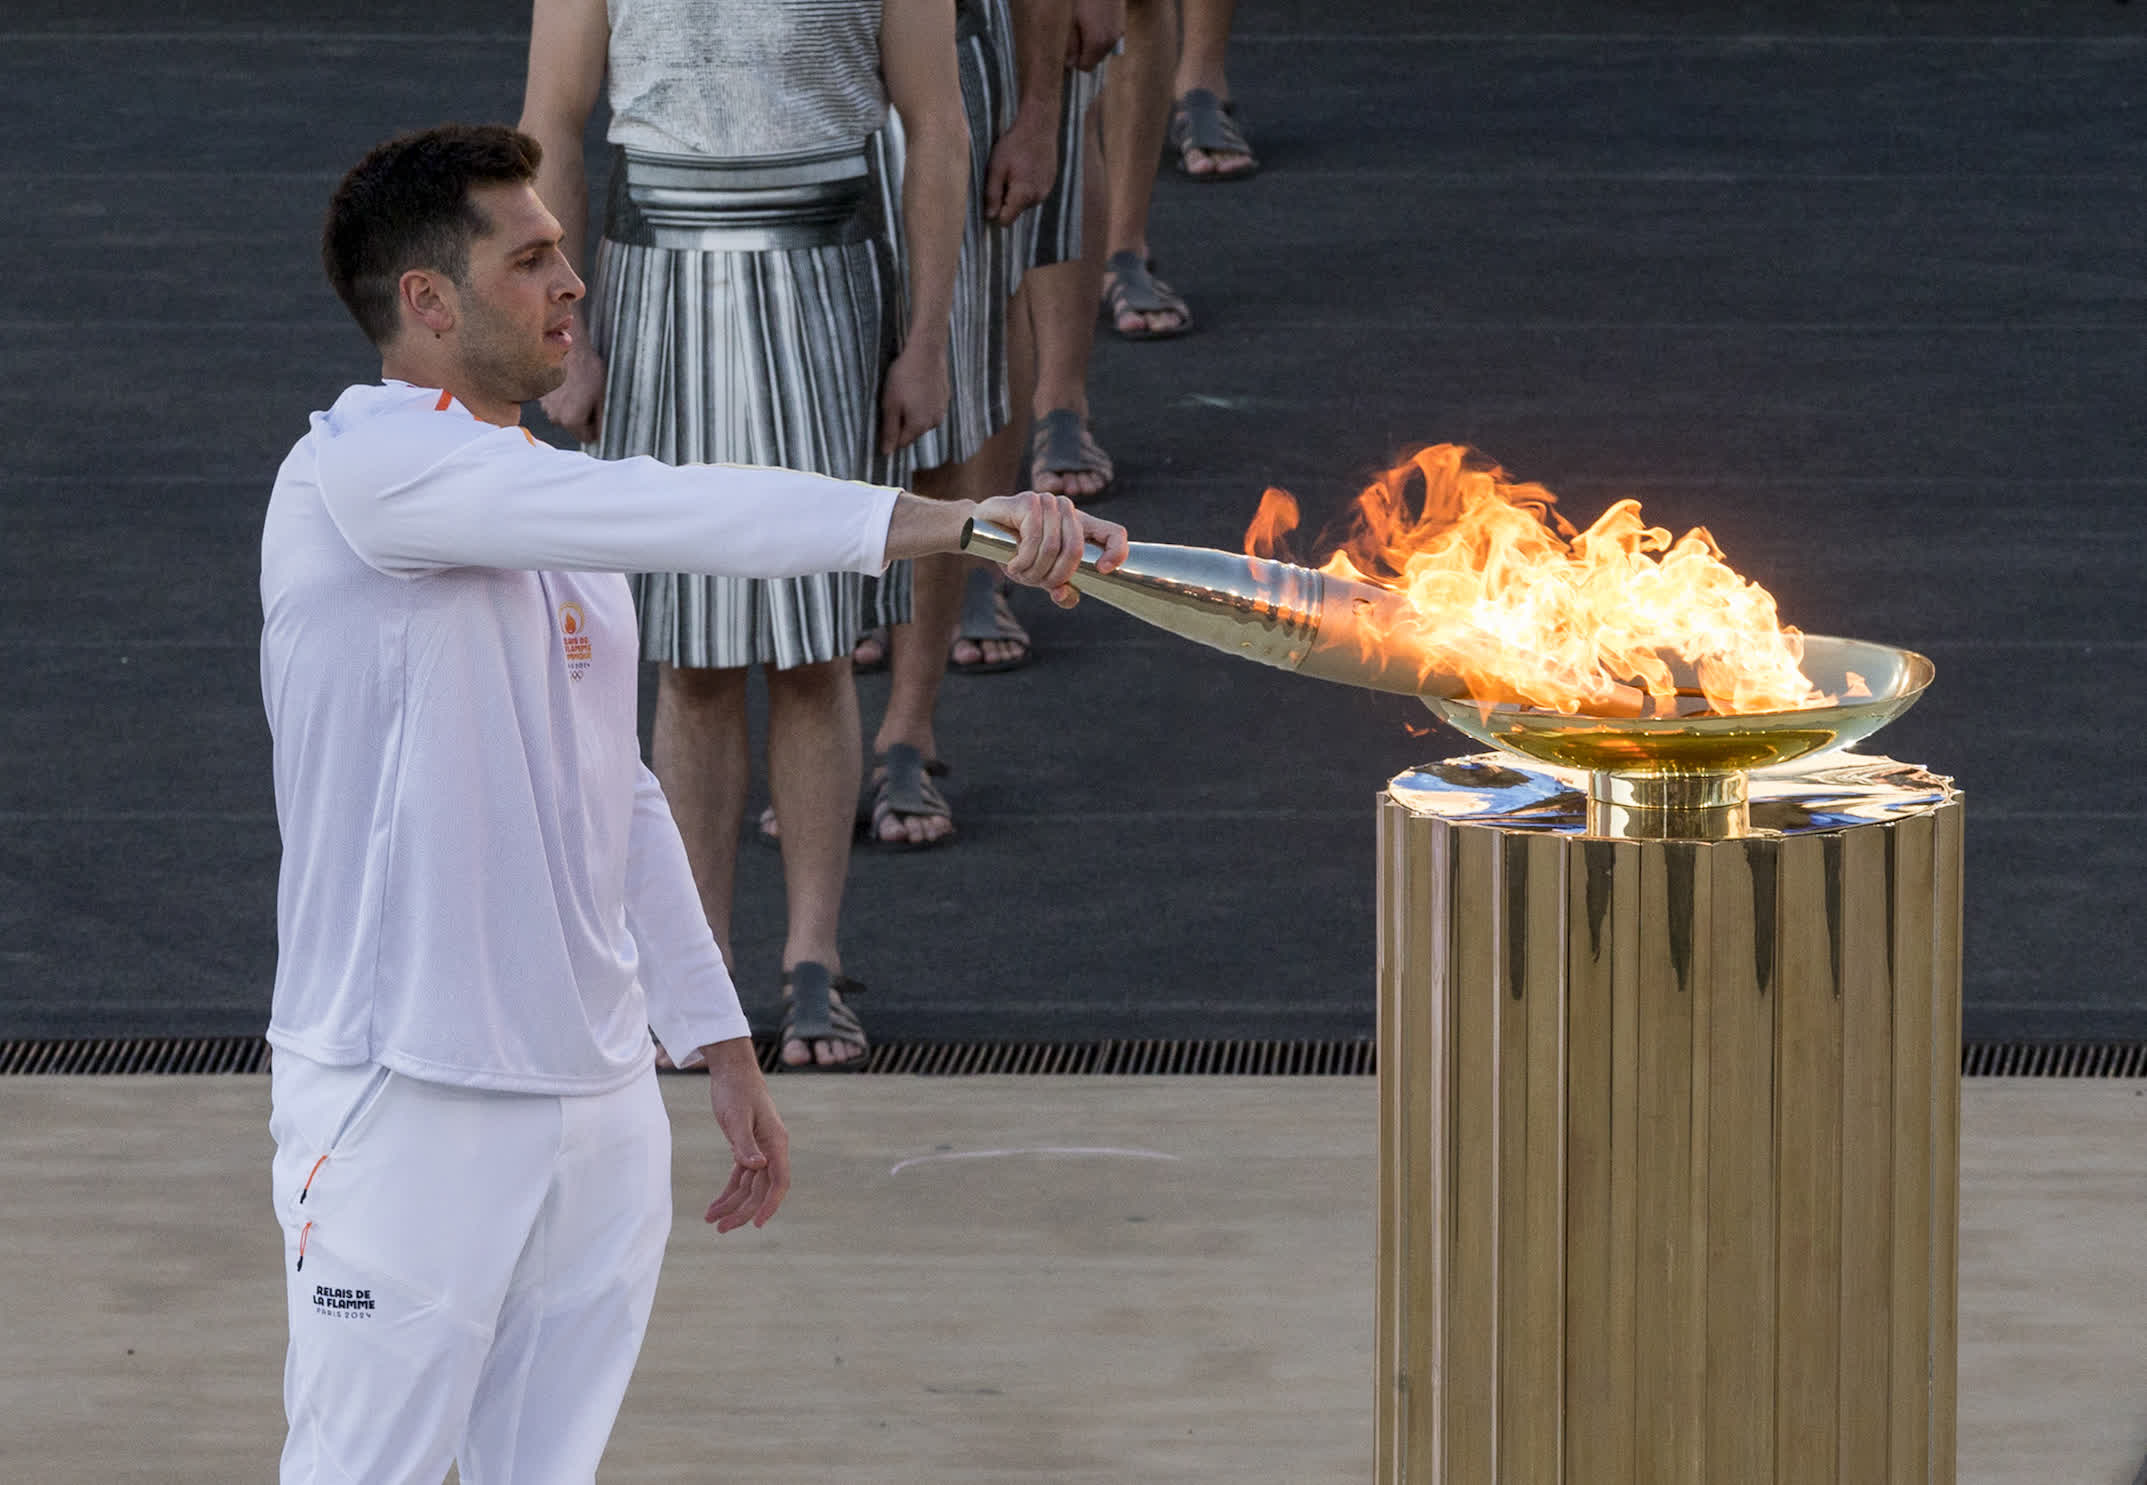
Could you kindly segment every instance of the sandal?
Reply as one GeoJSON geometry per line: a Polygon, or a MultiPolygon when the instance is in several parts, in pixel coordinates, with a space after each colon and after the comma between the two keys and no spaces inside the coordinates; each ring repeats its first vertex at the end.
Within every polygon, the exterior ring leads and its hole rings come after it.
{"type": "Polygon", "coordinates": [[[1062,489],[1045,492],[1064,494],[1082,504],[1097,502],[1113,494],[1115,487],[1115,468],[1109,456],[1096,441],[1078,413],[1068,408],[1057,408],[1038,416],[1032,429],[1030,487],[1041,489],[1045,476],[1092,475],[1101,478],[1097,490],[1075,496],[1062,489]]]}
{"type": "Polygon", "coordinates": [[[889,662],[890,640],[888,628],[883,625],[875,625],[865,629],[852,648],[853,674],[871,674],[886,670],[889,662]]]}
{"type": "Polygon", "coordinates": [[[1113,332],[1128,340],[1139,341],[1174,338],[1189,333],[1194,327],[1187,302],[1166,284],[1155,277],[1148,261],[1131,249],[1110,254],[1106,262],[1104,302],[1113,332]],[[1177,316],[1178,324],[1172,328],[1155,329],[1146,327],[1130,330],[1119,327],[1120,318],[1127,315],[1168,314],[1177,316]]]}
{"type": "Polygon", "coordinates": [[[955,641],[968,641],[978,648],[978,659],[964,661],[953,659],[950,645],[949,669],[958,673],[975,674],[1003,672],[1022,668],[1035,660],[1034,649],[1029,634],[1014,615],[995,574],[987,568],[975,568],[967,575],[955,641]],[[1020,646],[1016,654],[996,659],[984,658],[982,647],[986,641],[998,641],[1020,646]]]}
{"type": "Polygon", "coordinates": [[[867,987],[855,981],[832,973],[822,964],[807,961],[799,963],[783,973],[781,991],[783,1007],[776,1064],[784,1072],[862,1072],[869,1060],[870,1045],[860,1020],[847,1004],[834,997],[861,994],[867,987]],[[838,1062],[822,1063],[812,1051],[813,1042],[836,1042],[857,1048],[855,1054],[838,1062]],[[809,1055],[802,1063],[783,1062],[779,1048],[792,1042],[807,1043],[809,1055]]]}
{"type": "Polygon", "coordinates": [[[881,829],[888,821],[936,817],[952,823],[951,806],[933,779],[947,775],[948,765],[938,760],[926,760],[914,745],[896,742],[880,755],[875,773],[867,828],[869,843],[887,851],[927,850],[953,839],[954,831],[921,841],[912,841],[905,836],[887,837],[881,829]]]}
{"type": "Polygon", "coordinates": [[[1259,163],[1235,116],[1234,104],[1221,99],[1209,89],[1192,89],[1173,102],[1168,127],[1168,146],[1174,167],[1181,176],[1198,183],[1216,183],[1248,179],[1259,172],[1259,163]],[[1196,172],[1189,168],[1188,154],[1195,149],[1209,155],[1234,154],[1243,156],[1245,163],[1232,168],[1196,172]]]}

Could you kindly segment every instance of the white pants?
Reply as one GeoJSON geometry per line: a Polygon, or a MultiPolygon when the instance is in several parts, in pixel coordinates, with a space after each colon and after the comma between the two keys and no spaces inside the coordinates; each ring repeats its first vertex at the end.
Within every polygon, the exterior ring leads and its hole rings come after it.
{"type": "Polygon", "coordinates": [[[582,1097],[500,1094],[426,1083],[374,1066],[330,1068],[278,1050],[272,1066],[275,1208],[284,1230],[289,1333],[281,1481],[356,1485],[439,1485],[452,1459],[466,1485],[546,1485],[593,1480],[645,1332],[670,1221],[670,1134],[653,1071],[614,1093],[582,1097]]]}

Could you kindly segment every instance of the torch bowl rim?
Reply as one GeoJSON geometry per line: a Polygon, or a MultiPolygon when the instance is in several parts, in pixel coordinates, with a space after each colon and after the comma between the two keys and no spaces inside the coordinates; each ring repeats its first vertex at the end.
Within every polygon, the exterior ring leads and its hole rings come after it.
{"type": "Polygon", "coordinates": [[[1842,698],[1821,707],[1728,716],[1626,719],[1564,714],[1510,704],[1483,707],[1468,698],[1423,697],[1425,704],[1456,730],[1504,751],[1562,767],[1614,773],[1729,773],[1782,764],[1829,748],[1846,747],[1871,735],[1911,707],[1936,675],[1933,663],[1919,652],[1879,643],[1824,635],[1803,635],[1803,670],[1817,688],[1842,698]],[[1849,672],[1859,675],[1872,694],[1848,698],[1849,672]]]}

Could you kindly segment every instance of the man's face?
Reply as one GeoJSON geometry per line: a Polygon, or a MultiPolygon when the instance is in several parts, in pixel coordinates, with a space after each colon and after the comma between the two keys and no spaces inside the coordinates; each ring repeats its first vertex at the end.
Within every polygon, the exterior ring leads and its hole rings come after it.
{"type": "Polygon", "coordinates": [[[571,306],[584,294],[584,286],[561,251],[562,228],[528,184],[496,184],[472,188],[471,201],[490,223],[490,230],[472,239],[465,276],[455,287],[459,304],[457,348],[472,383],[504,402],[522,403],[537,399],[562,384],[571,337],[571,306]]]}

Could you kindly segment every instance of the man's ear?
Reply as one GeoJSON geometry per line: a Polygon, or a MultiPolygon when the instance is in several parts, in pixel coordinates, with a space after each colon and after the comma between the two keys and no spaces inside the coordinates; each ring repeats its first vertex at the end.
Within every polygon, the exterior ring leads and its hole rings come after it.
{"type": "Polygon", "coordinates": [[[452,281],[443,274],[428,269],[411,269],[402,274],[398,284],[400,307],[403,317],[437,337],[455,327],[459,305],[452,281]]]}

